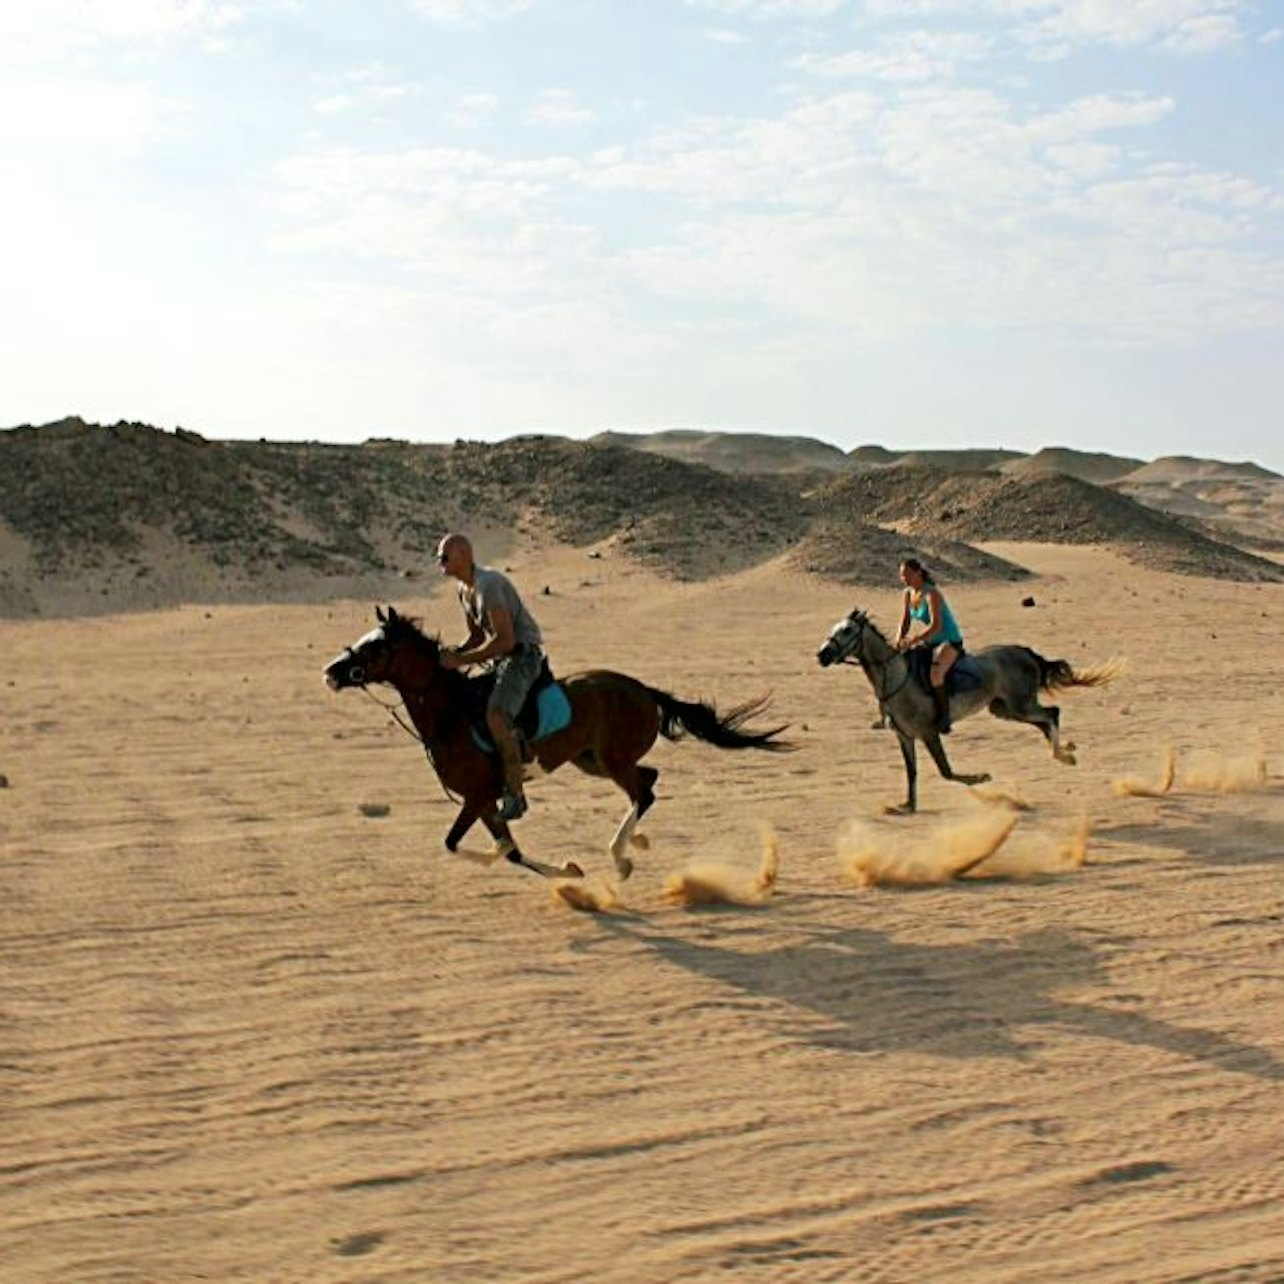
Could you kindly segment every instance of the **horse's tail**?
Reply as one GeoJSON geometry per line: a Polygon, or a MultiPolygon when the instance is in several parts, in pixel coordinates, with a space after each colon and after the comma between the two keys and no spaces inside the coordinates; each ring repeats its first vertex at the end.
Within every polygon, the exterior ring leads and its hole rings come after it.
{"type": "Polygon", "coordinates": [[[1030,649],[1031,655],[1039,667],[1039,686],[1046,690],[1076,687],[1104,687],[1114,681],[1124,669],[1123,660],[1111,659],[1084,669],[1076,669],[1065,659],[1048,660],[1030,649]]]}
{"type": "Polygon", "coordinates": [[[704,702],[685,701],[658,689],[647,687],[647,691],[659,707],[661,714],[660,732],[665,738],[676,741],[688,733],[716,747],[729,749],[756,748],[777,752],[794,750],[797,746],[776,738],[787,729],[788,723],[764,730],[742,730],[743,724],[767,708],[770,697],[765,695],[745,702],[720,715],[712,705],[704,702]]]}

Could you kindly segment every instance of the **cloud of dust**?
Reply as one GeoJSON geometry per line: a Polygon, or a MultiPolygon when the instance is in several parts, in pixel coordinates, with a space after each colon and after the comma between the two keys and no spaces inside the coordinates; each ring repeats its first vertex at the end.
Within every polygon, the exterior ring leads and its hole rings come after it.
{"type": "Polygon", "coordinates": [[[1183,766],[1181,781],[1183,786],[1191,789],[1228,794],[1258,791],[1267,786],[1267,770],[1264,752],[1259,750],[1251,754],[1230,758],[1221,758],[1211,754],[1201,754],[1195,757],[1188,766],[1183,766]]]}
{"type": "MultiPolygon", "coordinates": [[[[1249,754],[1227,758],[1209,752],[1197,755],[1181,772],[1180,785],[1187,789],[1229,794],[1258,791],[1267,787],[1268,775],[1264,752],[1260,749],[1249,754]]],[[[1153,783],[1131,778],[1115,781],[1114,790],[1120,796],[1159,797],[1170,792],[1177,777],[1175,749],[1170,745],[1165,747],[1160,779],[1153,783]]]]}
{"type": "Polygon", "coordinates": [[[969,787],[969,792],[975,799],[989,806],[1005,806],[1015,811],[1031,811],[1031,806],[1021,795],[1015,787],[992,783],[969,787]]]}
{"type": "Polygon", "coordinates": [[[1091,823],[1086,815],[1079,818],[1070,832],[1059,841],[1047,835],[1023,833],[1018,840],[1005,847],[985,863],[983,871],[973,871],[972,877],[1012,879],[1016,880],[1043,877],[1066,873],[1082,867],[1087,862],[1091,823]]]}
{"type": "Polygon", "coordinates": [[[731,904],[745,906],[762,906],[771,899],[777,882],[779,858],[778,837],[770,827],[764,825],[762,829],[763,852],[759,870],[754,874],[720,862],[696,862],[669,876],[664,887],[664,898],[671,903],[681,905],[731,904]]]}
{"type": "Polygon", "coordinates": [[[1160,797],[1166,795],[1172,787],[1175,777],[1176,755],[1172,744],[1164,746],[1164,754],[1160,777],[1157,782],[1151,783],[1134,778],[1125,778],[1114,782],[1114,792],[1120,797],[1160,797]]]}
{"type": "Polygon", "coordinates": [[[989,858],[1003,845],[1018,821],[1015,812],[998,813],[989,811],[965,819],[953,820],[928,833],[911,835],[856,820],[840,837],[838,855],[846,873],[860,886],[941,884],[961,876],[989,858]]]}
{"type": "Polygon", "coordinates": [[[552,882],[551,895],[555,902],[580,912],[605,912],[617,907],[620,902],[615,892],[607,884],[595,882],[591,883],[578,880],[560,880],[552,882]]]}

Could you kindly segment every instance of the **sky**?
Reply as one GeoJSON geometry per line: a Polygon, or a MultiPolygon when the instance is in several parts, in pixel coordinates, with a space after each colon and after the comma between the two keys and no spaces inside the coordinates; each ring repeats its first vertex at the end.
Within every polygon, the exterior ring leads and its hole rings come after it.
{"type": "Polygon", "coordinates": [[[210,437],[355,442],[378,436],[424,441],[685,428],[801,435],[849,448],[1064,447],[1145,458],[1182,454],[1284,467],[1284,0],[39,0],[0,0],[0,427],[79,416],[191,429],[210,437]]]}

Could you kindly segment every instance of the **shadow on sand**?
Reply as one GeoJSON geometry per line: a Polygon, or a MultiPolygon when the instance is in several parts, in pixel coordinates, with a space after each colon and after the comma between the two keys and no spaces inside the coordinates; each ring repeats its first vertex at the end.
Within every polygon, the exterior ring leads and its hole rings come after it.
{"type": "Polygon", "coordinates": [[[1284,1082],[1284,1062],[1271,1052],[1212,1031],[1186,1027],[1119,1006],[1057,997],[1067,989],[1108,988],[1112,982],[1102,959],[1111,944],[1058,928],[1032,932],[1010,942],[937,946],[898,942],[877,931],[850,928],[813,928],[803,942],[761,951],[761,932],[739,929],[735,921],[751,911],[714,910],[722,929],[718,945],[664,932],[644,917],[607,916],[597,920],[608,934],[654,951],[668,963],[773,1005],[789,1026],[785,1036],[850,1054],[914,1050],[932,1055],[957,1058],[1003,1057],[1029,1061],[1038,1041],[1038,1027],[1059,1027],[1105,1041],[1153,1048],[1227,1071],[1284,1082]]]}

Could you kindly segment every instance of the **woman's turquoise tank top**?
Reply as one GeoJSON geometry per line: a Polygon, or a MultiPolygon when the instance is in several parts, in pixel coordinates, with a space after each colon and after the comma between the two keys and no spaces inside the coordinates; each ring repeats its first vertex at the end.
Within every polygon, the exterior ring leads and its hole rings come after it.
{"type": "MultiPolygon", "coordinates": [[[[942,617],[940,632],[931,639],[935,643],[946,642],[961,648],[963,640],[961,631],[944,596],[937,588],[942,617]]],[[[922,594],[917,603],[911,603],[910,611],[911,617],[925,625],[930,622],[930,607],[926,594],[922,594]]]]}

